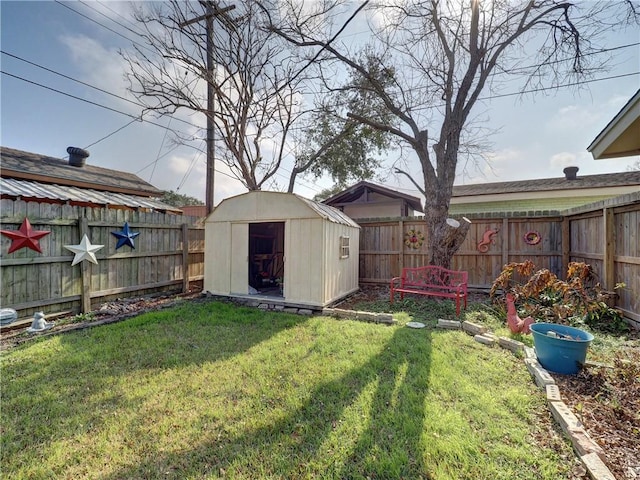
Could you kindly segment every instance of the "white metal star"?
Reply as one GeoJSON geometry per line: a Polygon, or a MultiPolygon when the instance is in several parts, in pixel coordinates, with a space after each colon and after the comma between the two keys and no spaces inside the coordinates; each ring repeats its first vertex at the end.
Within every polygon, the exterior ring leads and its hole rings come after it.
{"type": "Polygon", "coordinates": [[[73,266],[80,262],[84,260],[88,260],[95,264],[99,264],[94,253],[105,246],[103,245],[92,245],[86,234],[85,233],[79,245],[64,245],[64,249],[65,248],[75,253],[75,255],[71,265],[73,266]]]}

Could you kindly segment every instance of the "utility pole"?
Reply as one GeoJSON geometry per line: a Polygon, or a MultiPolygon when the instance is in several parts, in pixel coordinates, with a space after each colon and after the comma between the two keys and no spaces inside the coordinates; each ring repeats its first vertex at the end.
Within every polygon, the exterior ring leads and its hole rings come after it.
{"type": "Polygon", "coordinates": [[[232,6],[219,8],[211,1],[199,1],[206,9],[205,14],[179,24],[181,28],[191,24],[199,22],[202,20],[206,20],[206,65],[207,73],[206,77],[207,85],[207,128],[206,149],[207,157],[206,180],[206,202],[207,214],[211,213],[214,207],[215,163],[215,125],[214,120],[215,102],[214,104],[215,96],[214,82],[215,78],[214,65],[214,35],[213,28],[214,18],[219,15],[223,15],[236,8],[232,6]]]}

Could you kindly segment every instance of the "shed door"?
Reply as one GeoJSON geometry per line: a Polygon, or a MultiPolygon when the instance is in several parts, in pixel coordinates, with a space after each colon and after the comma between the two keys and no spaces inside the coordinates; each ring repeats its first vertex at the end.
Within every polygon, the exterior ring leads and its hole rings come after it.
{"type": "Polygon", "coordinates": [[[231,224],[231,278],[230,289],[231,293],[244,294],[248,294],[248,223],[231,224]]]}

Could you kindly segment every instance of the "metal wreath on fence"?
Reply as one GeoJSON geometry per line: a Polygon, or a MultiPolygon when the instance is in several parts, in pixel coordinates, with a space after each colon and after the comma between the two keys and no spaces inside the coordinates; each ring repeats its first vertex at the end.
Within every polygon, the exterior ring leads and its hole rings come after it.
{"type": "Polygon", "coordinates": [[[541,236],[539,232],[535,231],[528,231],[524,236],[524,241],[529,245],[537,245],[541,240],[541,236]]]}
{"type": "Polygon", "coordinates": [[[418,230],[410,229],[405,235],[405,245],[411,248],[416,249],[420,248],[424,241],[424,236],[422,232],[418,230]]]}

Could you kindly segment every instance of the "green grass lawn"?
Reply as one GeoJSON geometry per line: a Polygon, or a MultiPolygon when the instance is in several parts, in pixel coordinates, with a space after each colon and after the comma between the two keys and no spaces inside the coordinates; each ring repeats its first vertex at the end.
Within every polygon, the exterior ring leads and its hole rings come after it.
{"type": "Polygon", "coordinates": [[[521,359],[502,349],[482,346],[463,332],[433,329],[439,310],[414,319],[428,323],[428,328],[417,330],[402,326],[412,317],[401,313],[399,324],[391,327],[352,321],[264,312],[217,302],[195,302],[148,314],[114,324],[41,339],[2,354],[1,469],[4,479],[110,479],[304,479],[554,479],[570,478],[575,459],[567,442],[548,430],[548,413],[543,392],[535,387],[521,359]],[[546,443],[535,440],[548,435],[556,436],[546,443]]]}

